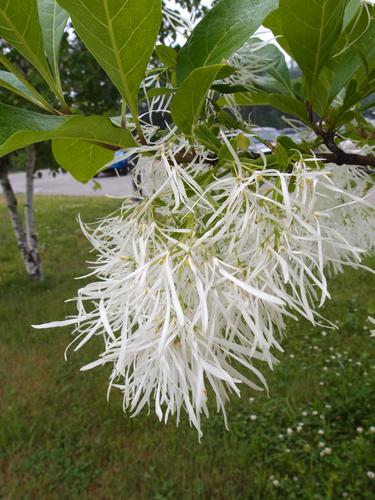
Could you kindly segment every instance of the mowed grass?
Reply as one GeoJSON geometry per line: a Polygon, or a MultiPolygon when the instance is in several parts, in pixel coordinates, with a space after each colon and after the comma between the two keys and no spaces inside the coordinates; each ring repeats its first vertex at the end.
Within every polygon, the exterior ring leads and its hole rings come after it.
{"type": "MultiPolygon", "coordinates": [[[[367,321],[368,309],[374,302],[375,278],[364,271],[347,271],[332,282],[333,299],[322,312],[339,326],[338,332],[313,328],[305,321],[289,323],[281,362],[273,372],[266,371],[271,396],[244,388],[240,400],[234,396],[228,408],[229,432],[225,429],[222,417],[213,410],[210,418],[203,423],[204,436],[200,444],[196,433],[184,420],[177,430],[173,419],[166,425],[160,423],[152,412],[133,418],[122,413],[121,394],[113,392],[108,404],[106,398],[108,367],[83,373],[79,371],[80,366],[94,359],[100,351],[100,343],[95,341],[78,353],[71,352],[66,364],[63,358],[64,350],[72,338],[69,329],[50,331],[33,331],[29,325],[63,318],[73,307],[63,301],[74,296],[79,283],[72,278],[85,273],[89,247],[75,221],[78,211],[84,220],[91,221],[113,211],[118,201],[94,198],[38,197],[36,203],[42,250],[47,279],[42,283],[30,283],[24,274],[4,205],[0,200],[0,498],[29,499],[101,498],[148,499],[217,499],[332,498],[371,499],[375,497],[375,452],[375,386],[374,339],[370,337],[367,321]]],[[[375,259],[367,261],[374,267],[375,259]]]]}

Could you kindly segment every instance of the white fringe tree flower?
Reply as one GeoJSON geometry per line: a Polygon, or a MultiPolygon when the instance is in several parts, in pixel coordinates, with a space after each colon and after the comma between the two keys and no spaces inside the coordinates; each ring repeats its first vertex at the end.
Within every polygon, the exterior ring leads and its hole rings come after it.
{"type": "MultiPolygon", "coordinates": [[[[28,173],[28,230],[25,235],[8,176],[9,153],[41,141],[51,141],[56,162],[81,182],[87,182],[103,169],[123,158],[138,162],[132,173],[135,196],[125,200],[117,213],[90,226],[81,225],[96,254],[90,274],[92,282],[78,290],[76,316],[43,327],[73,325],[76,351],[96,335],[103,339],[103,352],[84,369],[109,364],[112,368],[109,386],[121,389],[125,408],[134,414],[152,406],[161,420],[174,414],[179,422],[183,409],[200,435],[202,414],[208,415],[210,397],[225,415],[225,405],[232,394],[239,395],[244,383],[256,390],[267,389],[263,371],[275,367],[285,331],[286,319],[303,317],[315,325],[332,326],[318,311],[330,296],[327,278],[349,266],[361,268],[364,255],[374,250],[374,202],[375,134],[373,117],[375,86],[374,59],[375,8],[373,0],[302,2],[291,0],[218,0],[197,25],[193,16],[187,21],[167,0],[62,0],[46,2],[56,15],[51,17],[35,0],[28,1],[30,15],[19,15],[19,2],[5,2],[0,34],[7,44],[0,63],[4,69],[0,85],[43,110],[43,113],[0,103],[0,179],[21,252],[29,245],[37,247],[32,214],[32,168],[28,173]],[[58,53],[68,18],[83,43],[118,91],[119,117],[87,116],[79,112],[81,103],[76,93],[62,88],[68,79],[61,77],[58,53]],[[294,129],[265,136],[248,114],[257,105],[271,106],[294,129]],[[37,74],[30,81],[8,57],[16,50],[26,59],[37,74]],[[262,25],[271,26],[275,38],[271,44],[253,36],[262,25]],[[302,72],[297,75],[285,57],[285,50],[302,72]],[[181,46],[172,46],[177,36],[181,46]],[[33,81],[46,83],[34,88],[33,81]],[[48,86],[46,96],[39,92],[48,86]]],[[[184,0],[180,5],[192,7],[200,2],[184,0]]],[[[85,109],[97,109],[96,102],[88,102],[85,109]]]]}
{"type": "Polygon", "coordinates": [[[44,325],[48,327],[75,324],[75,350],[79,349],[95,335],[103,337],[104,349],[99,358],[83,368],[83,371],[109,362],[113,367],[109,385],[122,390],[124,407],[136,415],[145,407],[153,407],[160,420],[175,414],[179,422],[182,408],[187,412],[191,423],[201,435],[201,413],[208,415],[207,395],[212,392],[218,409],[225,415],[225,404],[232,392],[239,396],[242,383],[258,391],[268,387],[259,367],[265,362],[271,369],[277,361],[275,355],[280,350],[285,326],[285,318],[303,316],[314,324],[325,323],[317,310],[329,296],[326,272],[339,272],[346,266],[359,267],[363,254],[374,246],[375,221],[373,208],[365,199],[370,178],[364,173],[335,166],[316,169],[316,164],[296,163],[293,172],[285,174],[269,169],[243,172],[236,176],[217,170],[204,189],[189,177],[189,168],[182,170],[162,145],[158,163],[154,161],[150,195],[139,202],[125,201],[119,213],[92,226],[81,226],[97,255],[90,274],[95,280],[78,291],[77,316],[64,322],[44,325]]]}

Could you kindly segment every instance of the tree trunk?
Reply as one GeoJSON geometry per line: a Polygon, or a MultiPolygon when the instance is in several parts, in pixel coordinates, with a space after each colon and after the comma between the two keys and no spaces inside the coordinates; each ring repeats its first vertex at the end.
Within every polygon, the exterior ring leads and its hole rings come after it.
{"type": "Polygon", "coordinates": [[[8,172],[9,160],[6,158],[0,158],[0,181],[16,239],[28,276],[32,279],[39,280],[43,279],[43,274],[34,219],[33,200],[33,180],[35,165],[35,149],[32,147],[27,149],[26,180],[26,193],[25,216],[25,227],[23,226],[18,207],[18,203],[10,182],[8,172]]]}
{"type": "Polygon", "coordinates": [[[26,149],[27,156],[26,165],[26,179],[25,212],[25,219],[26,239],[29,252],[34,269],[32,277],[41,281],[44,277],[42,264],[40,256],[38,237],[36,229],[34,213],[34,179],[36,158],[35,147],[32,145],[26,149]]]}

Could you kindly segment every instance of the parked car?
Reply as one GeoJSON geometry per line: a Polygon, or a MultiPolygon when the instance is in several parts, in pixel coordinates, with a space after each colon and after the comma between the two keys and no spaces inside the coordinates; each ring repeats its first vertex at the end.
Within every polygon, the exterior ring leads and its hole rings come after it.
{"type": "Polygon", "coordinates": [[[127,175],[131,170],[133,165],[131,156],[126,158],[121,158],[124,155],[125,151],[123,150],[119,150],[115,152],[114,159],[120,158],[119,161],[113,163],[103,170],[98,174],[119,175],[127,175]]]}

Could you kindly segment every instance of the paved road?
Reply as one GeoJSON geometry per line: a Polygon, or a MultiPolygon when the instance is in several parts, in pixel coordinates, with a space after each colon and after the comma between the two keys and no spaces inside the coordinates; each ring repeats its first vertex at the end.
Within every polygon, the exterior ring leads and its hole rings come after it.
{"type": "MultiPolygon", "coordinates": [[[[131,179],[129,175],[120,177],[116,176],[101,176],[96,179],[91,181],[86,184],[82,184],[76,181],[68,174],[59,173],[54,178],[49,170],[43,170],[41,178],[35,178],[35,194],[50,195],[92,196],[127,196],[133,194],[131,179]]],[[[25,173],[10,174],[10,180],[14,190],[17,193],[25,193],[25,173]]]]}

